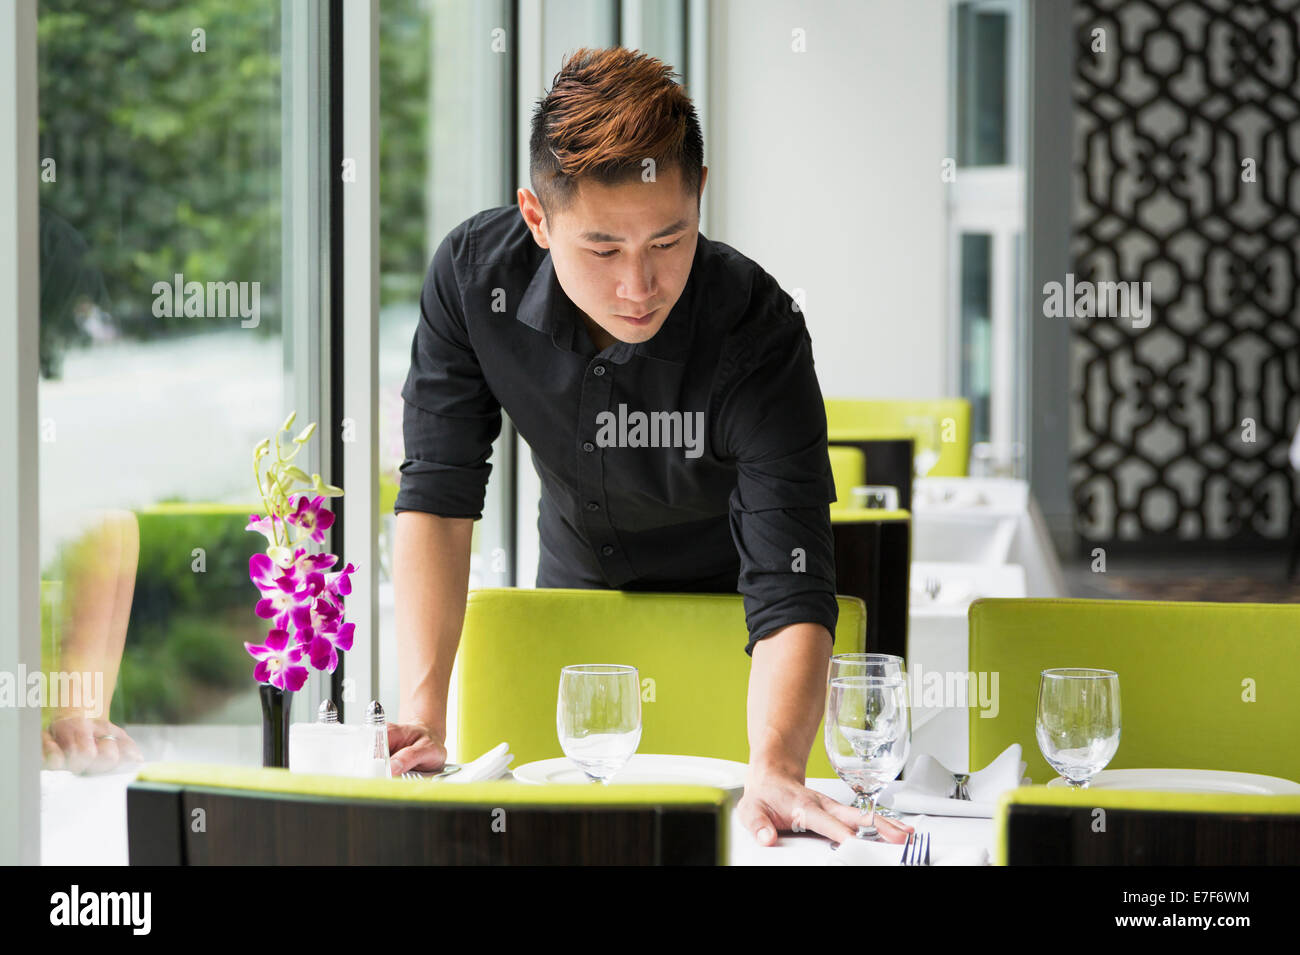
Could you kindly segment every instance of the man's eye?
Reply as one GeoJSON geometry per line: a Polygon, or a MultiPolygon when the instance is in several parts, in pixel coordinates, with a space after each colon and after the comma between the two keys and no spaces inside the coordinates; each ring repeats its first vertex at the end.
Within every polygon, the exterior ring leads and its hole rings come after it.
{"type": "MultiPolygon", "coordinates": [[[[589,250],[595,256],[599,258],[609,258],[619,250],[609,250],[605,251],[589,250]]],[[[661,244],[654,247],[661,250],[671,249],[680,243],[681,238],[670,243],[661,244]]]]}

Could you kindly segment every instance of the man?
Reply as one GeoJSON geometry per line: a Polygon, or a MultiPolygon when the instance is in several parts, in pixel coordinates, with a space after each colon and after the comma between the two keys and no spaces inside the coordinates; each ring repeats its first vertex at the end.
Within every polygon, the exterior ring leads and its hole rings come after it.
{"type": "MultiPolygon", "coordinates": [[[[539,586],[743,593],[752,662],[747,711],[751,760],[740,817],[762,845],[796,824],[839,841],[853,835],[858,812],[803,786],[804,770],[822,712],[837,609],[828,504],[835,499],[828,458],[824,409],[803,317],[771,276],[732,248],[699,235],[699,210],[707,172],[696,111],[665,65],[643,54],[617,49],[576,51],[567,61],[532,118],[530,190],[518,190],[518,205],[484,211],[457,226],[440,244],[426,280],[404,396],[406,457],[396,506],[395,581],[401,696],[399,718],[390,731],[394,772],[443,765],[447,689],[465,612],[472,523],[482,512],[491,443],[499,433],[503,407],[530,448],[541,479],[539,586]]],[[[906,828],[885,822],[881,832],[902,842],[906,828]]]]}

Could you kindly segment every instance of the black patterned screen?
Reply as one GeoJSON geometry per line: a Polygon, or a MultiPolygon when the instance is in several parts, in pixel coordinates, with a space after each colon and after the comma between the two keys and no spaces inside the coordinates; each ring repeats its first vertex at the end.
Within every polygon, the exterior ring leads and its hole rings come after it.
{"type": "Polygon", "coordinates": [[[1297,309],[1297,260],[1300,236],[1300,0],[1077,0],[1076,15],[1073,282],[1151,282],[1150,319],[1068,318],[1072,331],[1072,482],[1078,530],[1085,543],[1186,548],[1283,541],[1290,527],[1296,485],[1287,452],[1300,411],[1300,313],[1297,309]]]}

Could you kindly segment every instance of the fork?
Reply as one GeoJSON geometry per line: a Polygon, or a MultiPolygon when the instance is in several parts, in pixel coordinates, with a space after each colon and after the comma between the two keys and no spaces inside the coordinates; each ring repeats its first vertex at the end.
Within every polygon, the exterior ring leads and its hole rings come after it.
{"type": "Polygon", "coordinates": [[[906,866],[930,866],[930,834],[925,832],[920,833],[912,832],[907,837],[904,847],[900,864],[906,866]]]}
{"type": "Polygon", "coordinates": [[[456,764],[445,764],[442,770],[434,773],[425,773],[418,771],[406,771],[401,774],[401,779],[414,780],[433,780],[443,778],[459,771],[461,767],[456,764]]]}
{"type": "Polygon", "coordinates": [[[932,601],[936,599],[941,589],[941,580],[937,577],[930,576],[925,579],[924,590],[932,601]]]}

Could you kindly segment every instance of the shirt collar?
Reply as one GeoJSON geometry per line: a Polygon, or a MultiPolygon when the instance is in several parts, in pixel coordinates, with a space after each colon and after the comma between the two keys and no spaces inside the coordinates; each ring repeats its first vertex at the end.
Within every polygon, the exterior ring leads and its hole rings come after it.
{"type": "MultiPolygon", "coordinates": [[[[601,353],[617,364],[623,364],[633,355],[680,364],[686,361],[694,337],[696,312],[699,304],[699,284],[697,278],[709,240],[700,232],[690,274],[681,295],[658,332],[648,341],[633,345],[617,342],[601,353]]],[[[585,333],[579,311],[563,291],[554,272],[551,254],[548,249],[523,294],[515,317],[529,327],[550,335],[555,346],[567,350],[578,351],[579,334],[585,333]]]]}

